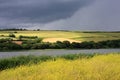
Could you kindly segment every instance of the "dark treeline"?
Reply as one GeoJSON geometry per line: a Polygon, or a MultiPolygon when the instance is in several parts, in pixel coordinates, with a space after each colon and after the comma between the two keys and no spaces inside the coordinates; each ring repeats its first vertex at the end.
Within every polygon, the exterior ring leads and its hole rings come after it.
{"type": "Polygon", "coordinates": [[[57,41],[56,43],[42,42],[42,39],[38,38],[37,38],[33,40],[26,40],[22,41],[22,44],[17,44],[12,41],[12,39],[0,39],[0,51],[19,50],[25,50],[29,49],[27,50],[34,49],[93,49],[108,48],[120,48],[120,39],[118,40],[111,40],[96,42],[92,41],[88,42],[80,42],[82,43],[74,42],[70,43],[69,41],[65,41],[61,42],[62,41],[57,41]]]}
{"type": "Polygon", "coordinates": [[[0,29],[0,31],[26,31],[28,29],[18,28],[13,28],[9,29],[0,29]]]}
{"type": "Polygon", "coordinates": [[[7,28],[9,29],[0,29],[0,31],[40,31],[40,29],[35,29],[31,30],[23,28],[9,28],[11,29],[7,28]]]}

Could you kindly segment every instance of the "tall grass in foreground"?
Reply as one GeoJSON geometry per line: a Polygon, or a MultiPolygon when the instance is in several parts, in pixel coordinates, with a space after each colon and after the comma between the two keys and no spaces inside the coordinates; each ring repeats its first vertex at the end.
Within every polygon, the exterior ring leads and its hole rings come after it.
{"type": "Polygon", "coordinates": [[[55,56],[44,56],[46,55],[42,56],[35,56],[31,55],[27,56],[22,56],[16,57],[5,59],[1,59],[0,62],[0,71],[3,70],[17,67],[23,65],[30,65],[44,62],[49,60],[53,60],[53,61],[57,59],[58,58],[62,58],[70,60],[74,60],[80,58],[78,59],[86,58],[90,58],[96,55],[97,54],[67,54],[69,55],[55,56]]]}
{"type": "Polygon", "coordinates": [[[55,60],[50,60],[46,62],[44,62],[40,64],[34,64],[30,66],[22,66],[15,68],[17,69],[12,69],[4,70],[0,72],[0,80],[120,80],[120,54],[109,54],[105,55],[99,55],[95,56],[92,58],[87,58],[72,60],[68,60],[60,58],[55,60]]]}

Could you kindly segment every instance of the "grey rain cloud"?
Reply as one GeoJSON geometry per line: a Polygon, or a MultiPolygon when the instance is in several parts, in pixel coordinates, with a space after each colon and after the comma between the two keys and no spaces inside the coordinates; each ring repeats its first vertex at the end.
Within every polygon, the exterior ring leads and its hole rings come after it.
{"type": "Polygon", "coordinates": [[[33,24],[36,23],[45,23],[43,24],[54,21],[61,19],[65,19],[71,17],[75,12],[81,8],[90,4],[92,0],[0,0],[0,24],[1,26],[5,26],[12,27],[10,26],[22,23],[28,24],[33,23],[33,24]]]}
{"type": "Polygon", "coordinates": [[[86,7],[84,7],[76,12],[71,18],[65,20],[61,20],[57,21],[44,25],[45,26],[41,28],[46,29],[62,29],[77,30],[99,30],[104,31],[102,30],[107,31],[120,31],[120,0],[96,0],[93,4],[86,7]],[[56,26],[58,27],[55,27],[56,26]]]}

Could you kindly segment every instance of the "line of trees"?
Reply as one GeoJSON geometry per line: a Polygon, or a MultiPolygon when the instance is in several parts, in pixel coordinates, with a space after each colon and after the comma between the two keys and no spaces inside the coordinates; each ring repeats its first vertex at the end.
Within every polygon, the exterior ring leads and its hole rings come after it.
{"type": "Polygon", "coordinates": [[[88,42],[80,42],[82,43],[74,42],[70,43],[69,41],[62,41],[64,42],[58,41],[54,43],[45,42],[41,42],[43,41],[39,38],[37,38],[33,40],[27,40],[23,41],[21,45],[17,44],[12,42],[12,39],[0,39],[0,51],[13,50],[19,50],[34,49],[93,49],[108,48],[120,48],[120,39],[118,40],[111,40],[96,42],[92,41],[88,42]]]}
{"type": "MultiPolygon", "coordinates": [[[[12,28],[8,29],[0,29],[0,31],[29,31],[29,29],[21,28],[12,28]]],[[[31,31],[40,31],[40,29],[34,29],[31,31]]]]}
{"type": "Polygon", "coordinates": [[[26,31],[28,29],[18,28],[13,28],[9,29],[0,29],[0,31],[26,31]]]}

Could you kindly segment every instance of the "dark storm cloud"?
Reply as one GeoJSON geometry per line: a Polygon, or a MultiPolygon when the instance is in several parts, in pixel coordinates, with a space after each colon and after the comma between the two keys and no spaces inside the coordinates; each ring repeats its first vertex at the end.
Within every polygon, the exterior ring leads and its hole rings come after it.
{"type": "Polygon", "coordinates": [[[34,29],[38,28],[43,29],[57,29],[76,30],[102,30],[109,31],[116,30],[120,30],[120,4],[119,6],[120,0],[0,0],[0,28],[23,28],[34,29]]]}
{"type": "Polygon", "coordinates": [[[61,19],[69,18],[70,17],[79,9],[85,6],[86,6],[94,0],[0,0],[0,22],[1,20],[0,24],[3,25],[13,23],[11,24],[24,23],[45,23],[58,20],[61,19]]]}

